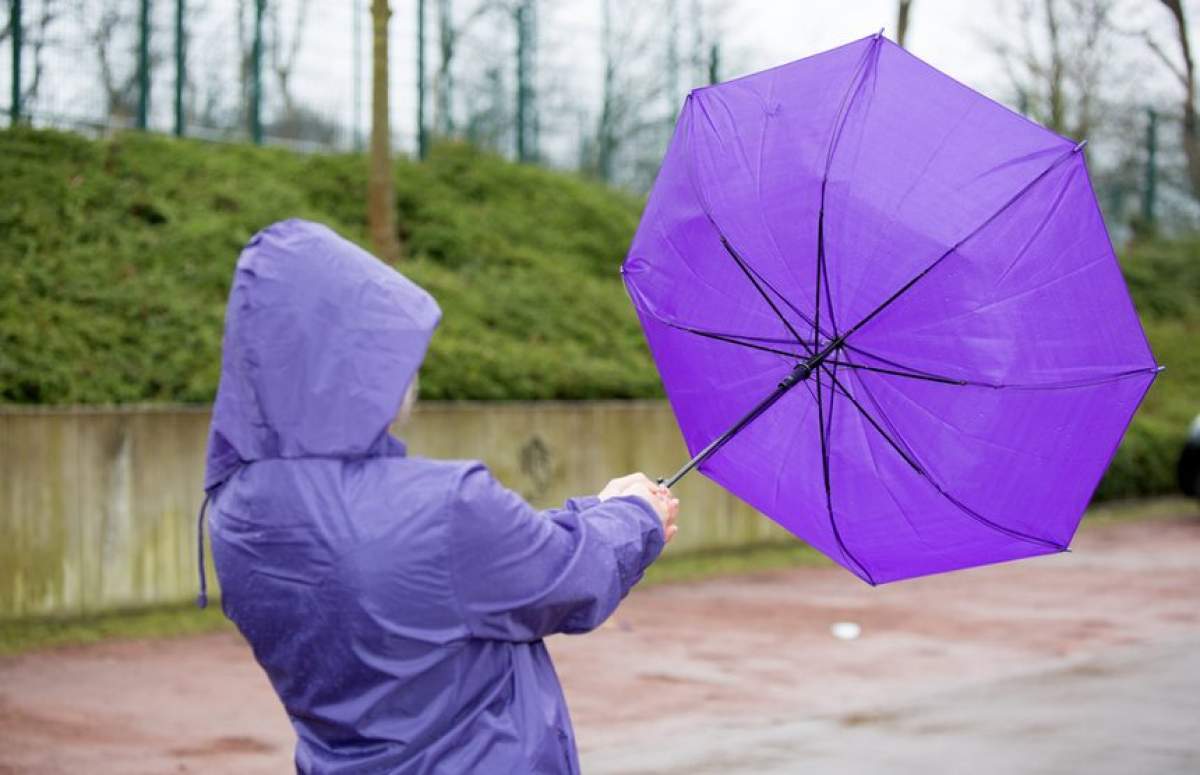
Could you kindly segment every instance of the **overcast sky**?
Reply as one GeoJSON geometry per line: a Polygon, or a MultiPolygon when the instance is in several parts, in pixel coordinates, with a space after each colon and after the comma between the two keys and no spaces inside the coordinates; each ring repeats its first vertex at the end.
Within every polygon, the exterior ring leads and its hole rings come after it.
{"type": "MultiPolygon", "coordinates": [[[[730,77],[803,57],[873,33],[882,27],[890,37],[895,35],[896,0],[698,0],[703,5],[721,5],[722,77],[730,77]]],[[[292,81],[300,101],[345,125],[367,127],[369,88],[369,0],[312,0],[292,81]]],[[[1012,95],[1001,65],[984,44],[985,35],[1013,37],[1019,33],[1001,0],[914,0],[907,46],[912,52],[952,76],[996,98],[1006,100],[1012,95]]],[[[600,52],[601,0],[540,0],[541,15],[539,80],[569,94],[571,100],[595,113],[598,109],[602,77],[600,52]]],[[[137,0],[80,0],[84,16],[72,16],[54,26],[37,110],[45,114],[95,116],[103,113],[103,93],[97,86],[95,54],[85,37],[104,3],[136,10],[137,0]]],[[[237,0],[192,0],[189,51],[189,77],[194,85],[218,83],[230,105],[239,99],[237,0]]],[[[416,117],[416,0],[392,0],[392,122],[401,146],[411,148],[416,117]]],[[[175,2],[153,2],[153,47],[163,59],[156,70],[151,103],[153,125],[166,130],[171,127],[173,16],[175,2]]],[[[476,25],[471,36],[460,48],[460,60],[467,70],[489,57],[511,66],[515,37],[511,20],[494,15],[476,25]]],[[[1168,16],[1158,1],[1121,0],[1120,23],[1130,28],[1153,27],[1167,50],[1176,51],[1168,16]]],[[[1137,71],[1129,87],[1141,95],[1178,90],[1163,68],[1137,71]]],[[[664,0],[611,0],[620,14],[616,27],[628,26],[626,17],[664,0]]],[[[436,1],[428,0],[427,51],[430,72],[436,61],[436,1]]],[[[284,31],[290,30],[298,0],[269,0],[281,9],[284,31]]],[[[1132,37],[1122,45],[1127,52],[1148,61],[1144,43],[1132,37]]],[[[131,9],[123,50],[132,52],[136,31],[131,9]]],[[[460,17],[480,0],[453,0],[460,17]]],[[[40,3],[26,2],[27,26],[36,17],[40,3]]],[[[0,89],[8,96],[9,67],[1,66],[0,89]]],[[[677,0],[686,26],[688,12],[697,0],[677,0]]],[[[545,123],[562,117],[552,116],[548,98],[541,107],[545,123]]],[[[690,53],[687,33],[680,40],[681,56],[690,53]]],[[[274,85],[269,74],[264,84],[269,103],[274,85]]],[[[4,65],[9,61],[8,43],[0,44],[4,65]]],[[[685,72],[680,97],[692,85],[685,72]]],[[[131,58],[117,67],[133,68],[131,58]]]]}
{"type": "MultiPolygon", "coordinates": [[[[897,0],[703,0],[724,7],[720,19],[723,59],[722,78],[731,77],[801,58],[884,29],[894,39],[897,0]]],[[[996,98],[1007,101],[1012,90],[1001,64],[985,43],[991,37],[1014,39],[1019,33],[1013,14],[1013,0],[915,0],[912,7],[907,45],[912,52],[957,79],[996,98]]],[[[602,72],[599,41],[601,0],[542,0],[544,77],[561,77],[557,70],[569,69],[568,78],[581,101],[598,105],[602,72]]],[[[1153,0],[1121,0],[1118,23],[1130,29],[1153,28],[1165,48],[1174,55],[1175,47],[1169,15],[1153,0]]],[[[403,117],[416,111],[412,55],[398,60],[396,101],[402,112],[400,126],[410,130],[414,125],[403,117]]],[[[393,0],[394,23],[403,40],[414,30],[416,0],[393,0]]],[[[1176,89],[1162,68],[1137,73],[1141,93],[1176,89]]],[[[484,27],[495,45],[501,48],[512,46],[509,30],[502,22],[484,27]]],[[[1133,37],[1120,45],[1131,58],[1147,61],[1145,44],[1133,37]]],[[[638,3],[613,0],[614,7],[638,7],[638,3]]],[[[685,17],[692,0],[677,0],[685,17]]],[[[470,0],[454,0],[460,9],[474,5],[470,0]]],[[[682,35],[681,47],[687,50],[687,34],[682,35]]]]}

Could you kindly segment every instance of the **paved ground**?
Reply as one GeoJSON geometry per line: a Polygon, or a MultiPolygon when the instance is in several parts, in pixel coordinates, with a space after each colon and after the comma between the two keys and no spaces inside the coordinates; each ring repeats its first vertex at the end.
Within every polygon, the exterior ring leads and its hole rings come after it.
{"type": "MultiPolygon", "coordinates": [[[[586,773],[801,772],[876,773],[1197,773],[1200,761],[1200,515],[1172,519],[1086,526],[1073,553],[871,589],[836,568],[808,568],[653,588],[635,592],[605,629],[588,636],[551,639],[575,719],[586,773]],[[848,642],[831,637],[829,625],[840,620],[861,623],[862,637],[848,642]]],[[[0,773],[286,772],[290,763],[291,731],[248,651],[233,634],[60,649],[0,661],[0,773]]]]}

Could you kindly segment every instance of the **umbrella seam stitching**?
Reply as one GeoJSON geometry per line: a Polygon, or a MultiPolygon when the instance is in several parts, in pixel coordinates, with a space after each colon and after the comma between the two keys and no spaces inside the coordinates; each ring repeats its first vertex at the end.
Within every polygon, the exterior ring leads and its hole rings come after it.
{"type": "MultiPolygon", "coordinates": [[[[695,144],[693,140],[694,121],[690,118],[690,110],[687,127],[688,149],[685,167],[691,188],[706,218],[720,239],[723,247],[747,277],[760,295],[795,339],[803,345],[804,341],[792,325],[758,285],[740,256],[726,237],[724,232],[716,220],[706,194],[696,179],[695,160],[695,144]]],[[[692,93],[688,98],[690,103],[694,102],[709,124],[715,129],[715,124],[702,101],[692,93]]]]}
{"type": "Polygon", "coordinates": [[[950,256],[956,253],[959,248],[974,237],[1020,200],[1029,191],[1062,163],[1074,155],[1074,151],[1069,149],[1051,163],[1040,173],[1022,187],[1003,205],[959,240],[928,266],[912,278],[849,329],[845,335],[847,338],[875,319],[894,302],[940,265],[950,256]]]}
{"type": "MultiPolygon", "coordinates": [[[[882,490],[896,507],[904,521],[917,539],[928,549],[936,551],[935,547],[931,546],[918,529],[916,525],[910,517],[900,500],[895,497],[890,488],[883,486],[882,490]]],[[[870,435],[860,429],[860,431],[877,480],[882,482],[884,477],[880,473],[878,458],[869,440],[870,435]]]]}
{"type": "Polygon", "coordinates": [[[1027,534],[1000,524],[976,512],[948,493],[932,475],[916,453],[891,422],[864,380],[860,380],[865,392],[883,420],[919,466],[918,472],[948,501],[965,514],[978,522],[1010,537],[1063,551],[1066,547],[1056,542],[1027,534]]]}
{"type": "MultiPolygon", "coordinates": [[[[820,435],[823,477],[827,513],[833,535],[844,557],[859,568],[869,584],[876,586],[874,578],[863,562],[850,550],[842,536],[834,511],[832,503],[831,466],[829,430],[826,425],[823,405],[820,375],[818,372],[816,393],[818,404],[818,431],[820,435]]],[[[833,392],[831,386],[829,405],[829,426],[832,426],[833,410],[833,392]]]]}
{"type": "MultiPolygon", "coordinates": [[[[840,105],[829,143],[821,182],[818,214],[815,298],[815,310],[812,323],[814,339],[820,339],[820,318],[822,283],[822,274],[828,282],[828,275],[824,268],[824,229],[826,194],[829,177],[837,147],[854,101],[866,80],[866,74],[873,59],[877,62],[877,57],[872,57],[879,49],[880,36],[876,36],[869,45],[856,67],[850,83],[840,105]]],[[[825,291],[830,309],[830,319],[836,335],[836,321],[832,316],[832,301],[827,287],[825,291]]]]}

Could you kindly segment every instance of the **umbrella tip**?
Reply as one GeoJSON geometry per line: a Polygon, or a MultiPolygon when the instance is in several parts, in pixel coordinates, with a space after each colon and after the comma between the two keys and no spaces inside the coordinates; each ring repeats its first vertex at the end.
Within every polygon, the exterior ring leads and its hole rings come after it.
{"type": "Polygon", "coordinates": [[[886,28],[882,27],[874,34],[876,35],[872,36],[876,39],[880,39],[883,34],[885,29],[886,28]]]}
{"type": "Polygon", "coordinates": [[[1086,138],[1077,144],[1073,149],[1073,152],[1079,152],[1087,145],[1088,141],[1086,138]]]}

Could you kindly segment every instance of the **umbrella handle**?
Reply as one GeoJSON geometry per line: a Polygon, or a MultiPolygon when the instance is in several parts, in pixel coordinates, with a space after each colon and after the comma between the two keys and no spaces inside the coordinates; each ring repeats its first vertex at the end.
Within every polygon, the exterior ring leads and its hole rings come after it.
{"type": "Polygon", "coordinates": [[[742,417],[732,426],[693,457],[671,476],[658,478],[658,483],[671,488],[687,474],[724,446],[727,442],[780,399],[785,393],[810,376],[812,372],[833,348],[829,350],[812,359],[798,364],[777,386],[771,393],[742,417]]]}

